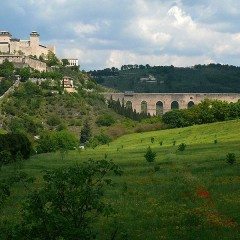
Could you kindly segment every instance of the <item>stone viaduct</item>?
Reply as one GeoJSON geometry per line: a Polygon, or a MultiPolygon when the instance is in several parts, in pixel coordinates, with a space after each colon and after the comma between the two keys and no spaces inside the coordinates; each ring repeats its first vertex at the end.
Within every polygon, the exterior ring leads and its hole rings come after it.
{"type": "Polygon", "coordinates": [[[194,105],[198,104],[205,99],[226,101],[227,102],[237,102],[240,98],[240,93],[138,93],[127,92],[123,93],[103,93],[106,99],[112,99],[117,101],[119,99],[121,103],[123,103],[126,107],[130,107],[137,112],[145,112],[151,115],[161,115],[173,109],[184,109],[192,107],[194,105]]]}

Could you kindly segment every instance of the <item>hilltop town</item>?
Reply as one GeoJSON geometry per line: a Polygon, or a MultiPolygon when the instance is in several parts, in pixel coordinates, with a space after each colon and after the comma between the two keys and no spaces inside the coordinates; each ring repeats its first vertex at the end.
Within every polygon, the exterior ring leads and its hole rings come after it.
{"type": "MultiPolygon", "coordinates": [[[[0,31],[0,64],[7,59],[8,61],[13,63],[17,67],[24,67],[28,66],[33,69],[40,71],[40,72],[47,71],[47,65],[45,61],[50,54],[56,55],[56,51],[55,46],[45,46],[40,43],[40,35],[38,32],[34,31],[31,32],[28,40],[24,40],[17,38],[13,38],[11,33],[7,31],[0,31]]],[[[78,59],[74,58],[67,59],[67,66],[78,66],[78,59]]]]}

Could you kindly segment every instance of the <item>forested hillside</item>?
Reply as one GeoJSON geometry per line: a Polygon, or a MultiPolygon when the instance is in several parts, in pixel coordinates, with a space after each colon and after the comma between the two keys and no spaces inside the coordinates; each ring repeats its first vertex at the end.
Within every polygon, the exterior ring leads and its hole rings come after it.
{"type": "Polygon", "coordinates": [[[211,64],[207,65],[198,65],[191,67],[182,68],[171,66],[154,66],[152,67],[148,65],[145,66],[141,65],[125,65],[121,67],[121,69],[114,68],[94,71],[89,72],[99,84],[122,91],[147,92],[154,92],[158,93],[169,92],[217,92],[221,93],[226,92],[240,92],[240,67],[217,64],[211,64]],[[151,78],[152,75],[153,81],[151,78]]]}

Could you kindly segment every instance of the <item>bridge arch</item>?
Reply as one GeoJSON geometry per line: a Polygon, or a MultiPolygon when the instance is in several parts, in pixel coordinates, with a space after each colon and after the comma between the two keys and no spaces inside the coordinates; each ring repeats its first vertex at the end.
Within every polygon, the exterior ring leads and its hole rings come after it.
{"type": "Polygon", "coordinates": [[[125,106],[126,106],[127,109],[132,109],[132,102],[131,101],[127,101],[125,106]]]}
{"type": "Polygon", "coordinates": [[[141,104],[141,111],[142,113],[146,113],[147,115],[148,111],[148,105],[146,101],[142,101],[141,104]]]}
{"type": "Polygon", "coordinates": [[[173,101],[171,104],[171,108],[172,110],[177,109],[179,109],[179,103],[177,101],[173,101]]]}
{"type": "Polygon", "coordinates": [[[158,101],[156,104],[156,115],[159,116],[163,115],[163,102],[162,101],[158,101]]]}
{"type": "Polygon", "coordinates": [[[193,101],[190,101],[187,106],[188,108],[188,109],[193,107],[195,104],[193,101]]]}

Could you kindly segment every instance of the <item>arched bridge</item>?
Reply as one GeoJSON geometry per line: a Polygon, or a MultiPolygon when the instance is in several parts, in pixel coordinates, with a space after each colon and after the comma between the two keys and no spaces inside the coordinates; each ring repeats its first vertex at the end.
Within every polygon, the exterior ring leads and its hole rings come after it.
{"type": "Polygon", "coordinates": [[[124,93],[104,93],[105,98],[109,100],[109,99],[118,100],[122,103],[127,107],[131,107],[137,111],[135,112],[145,112],[151,115],[161,115],[173,109],[184,109],[189,108],[199,103],[205,99],[226,101],[230,103],[231,102],[237,102],[240,98],[240,94],[236,93],[138,93],[126,92],[124,93]]]}

